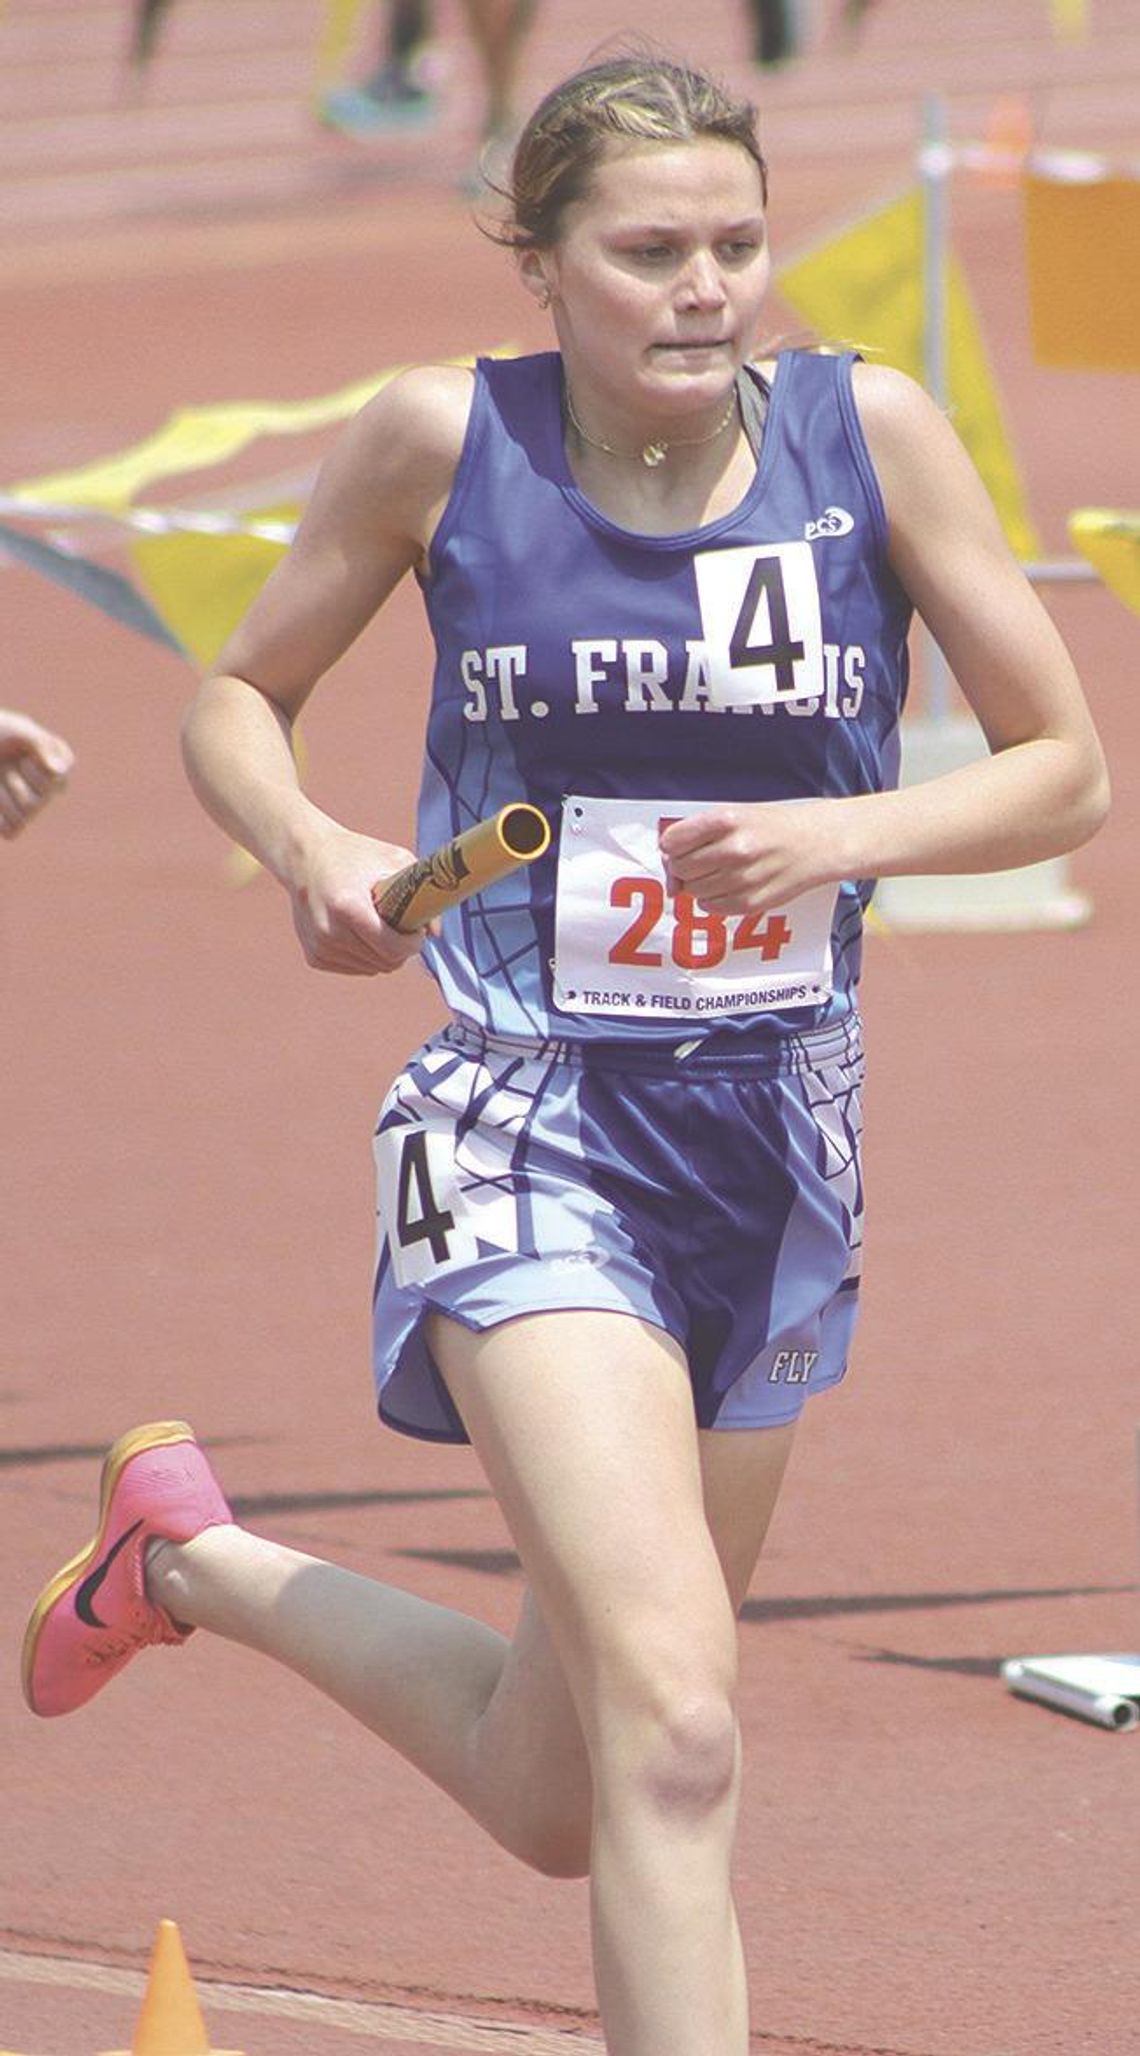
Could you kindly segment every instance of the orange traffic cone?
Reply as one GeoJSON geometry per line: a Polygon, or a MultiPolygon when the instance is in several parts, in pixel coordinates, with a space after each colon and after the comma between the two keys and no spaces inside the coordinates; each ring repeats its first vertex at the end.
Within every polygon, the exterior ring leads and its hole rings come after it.
{"type": "Polygon", "coordinates": [[[198,2003],[177,1924],[170,1920],[160,1921],[151,1961],[148,1982],[130,2051],[107,2052],[107,2056],[241,2056],[241,2052],[212,2050],[198,2003]]]}

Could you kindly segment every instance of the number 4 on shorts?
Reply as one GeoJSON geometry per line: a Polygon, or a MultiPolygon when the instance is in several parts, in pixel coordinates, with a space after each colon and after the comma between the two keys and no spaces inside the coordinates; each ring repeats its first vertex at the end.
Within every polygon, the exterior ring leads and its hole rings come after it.
{"type": "Polygon", "coordinates": [[[447,1236],[455,1227],[454,1214],[439,1205],[432,1187],[425,1129],[409,1128],[403,1137],[398,1170],[396,1217],[397,1238],[404,1249],[423,1241],[428,1241],[435,1263],[445,1263],[449,1255],[447,1236]]]}

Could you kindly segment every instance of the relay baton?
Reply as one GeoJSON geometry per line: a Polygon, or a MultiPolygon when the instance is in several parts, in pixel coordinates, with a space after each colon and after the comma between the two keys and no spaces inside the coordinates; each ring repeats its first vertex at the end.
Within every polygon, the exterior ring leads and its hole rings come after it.
{"type": "Polygon", "coordinates": [[[422,928],[446,909],[456,905],[518,867],[541,856],[550,844],[550,825],[541,811],[529,803],[517,802],[503,807],[496,815],[480,821],[428,855],[417,859],[374,888],[373,901],[382,918],[401,933],[412,933],[422,928]]]}

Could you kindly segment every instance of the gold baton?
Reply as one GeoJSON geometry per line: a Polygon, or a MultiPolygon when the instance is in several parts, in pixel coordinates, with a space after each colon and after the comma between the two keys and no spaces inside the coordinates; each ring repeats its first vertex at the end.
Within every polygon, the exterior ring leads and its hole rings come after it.
{"type": "Polygon", "coordinates": [[[375,887],[372,900],[383,919],[400,932],[411,933],[423,927],[447,908],[454,906],[519,866],[539,858],[549,846],[551,833],[548,821],[539,809],[528,803],[516,802],[503,807],[498,814],[476,824],[426,856],[418,859],[375,887]]]}

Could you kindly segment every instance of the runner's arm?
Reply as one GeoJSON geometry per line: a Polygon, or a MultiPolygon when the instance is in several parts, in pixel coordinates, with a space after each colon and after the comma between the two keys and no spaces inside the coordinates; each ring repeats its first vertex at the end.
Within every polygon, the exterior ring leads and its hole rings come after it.
{"type": "Polygon", "coordinates": [[[193,788],[211,816],[285,885],[307,958],[319,968],[364,972],[393,968],[418,946],[394,935],[374,912],[370,887],[409,861],[408,849],[351,832],[316,805],[301,788],[292,747],[293,723],[321,678],[349,648],[410,569],[424,562],[461,448],[471,390],[470,374],[451,367],[432,368],[406,374],[383,390],[347,428],[323,467],[292,547],[270,577],[190,705],[183,729],[183,754],[193,788]]]}
{"type": "Polygon", "coordinates": [[[1073,848],[1096,832],[1108,811],[1108,778],[1101,748],[1068,651],[1009,549],[992,504],[957,436],[936,406],[911,380],[886,368],[855,366],[859,411],[886,502],[892,566],[942,650],[985,735],[991,754],[943,776],[892,792],[804,802],[792,808],[760,805],[719,808],[669,827],[661,841],[675,882],[697,893],[703,905],[726,913],[780,904],[813,885],[835,880],[919,873],[980,872],[1032,863],[1073,848]]]}

